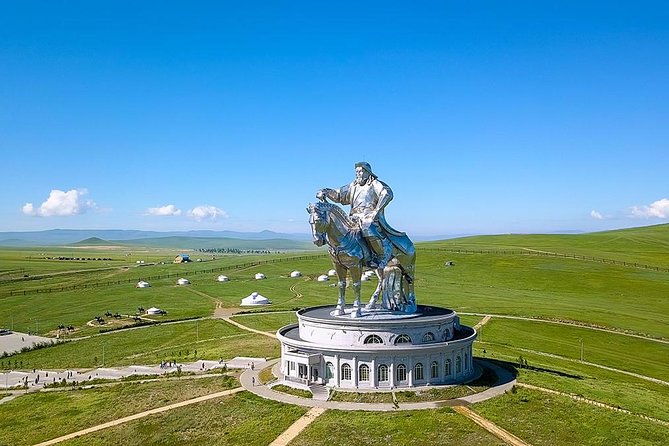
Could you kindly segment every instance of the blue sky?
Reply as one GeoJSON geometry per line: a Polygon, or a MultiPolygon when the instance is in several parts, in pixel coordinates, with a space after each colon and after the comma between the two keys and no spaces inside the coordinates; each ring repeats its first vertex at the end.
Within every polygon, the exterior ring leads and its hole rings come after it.
{"type": "Polygon", "coordinates": [[[669,8],[661,2],[464,2],[264,2],[54,2],[8,1],[0,3],[0,148],[4,185],[0,200],[0,232],[62,228],[175,230],[206,229],[257,231],[308,232],[305,208],[320,187],[338,187],[354,179],[353,163],[365,159],[396,194],[386,212],[390,224],[413,235],[527,232],[588,231],[663,223],[669,220],[669,8]]]}

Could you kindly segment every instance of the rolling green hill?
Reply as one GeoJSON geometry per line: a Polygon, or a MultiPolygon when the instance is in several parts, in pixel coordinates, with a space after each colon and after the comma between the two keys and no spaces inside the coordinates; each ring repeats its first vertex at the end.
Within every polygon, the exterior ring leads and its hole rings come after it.
{"type": "Polygon", "coordinates": [[[520,235],[511,234],[505,235],[477,236],[461,238],[421,244],[421,246],[432,248],[469,249],[477,250],[484,249],[542,251],[564,254],[584,255],[621,261],[645,263],[653,266],[669,267],[669,224],[658,225],[582,234],[556,235],[542,234],[520,235]]]}
{"type": "Polygon", "coordinates": [[[138,246],[160,248],[195,249],[207,249],[211,248],[218,249],[262,250],[277,251],[312,250],[317,249],[311,242],[286,239],[261,239],[255,240],[218,237],[193,237],[171,236],[169,237],[145,238],[132,240],[114,241],[117,244],[122,244],[126,246],[138,246]]]}

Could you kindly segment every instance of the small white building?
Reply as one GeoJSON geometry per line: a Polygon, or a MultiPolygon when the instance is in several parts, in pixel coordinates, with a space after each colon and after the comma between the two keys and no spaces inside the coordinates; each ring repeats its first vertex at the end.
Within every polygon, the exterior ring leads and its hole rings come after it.
{"type": "Polygon", "coordinates": [[[296,270],[291,272],[290,275],[291,278],[297,278],[302,276],[301,272],[296,270]]]}
{"type": "Polygon", "coordinates": [[[248,296],[242,299],[241,306],[267,305],[271,304],[270,300],[264,296],[261,295],[257,292],[253,292],[248,296]]]}
{"type": "Polygon", "coordinates": [[[217,278],[217,281],[220,282],[225,282],[229,281],[229,278],[227,276],[223,275],[219,275],[217,278]]]}
{"type": "Polygon", "coordinates": [[[138,288],[147,288],[151,286],[148,282],[141,280],[136,284],[137,289],[138,288]]]}
{"type": "Polygon", "coordinates": [[[180,285],[186,285],[190,284],[190,281],[188,279],[182,278],[180,278],[177,280],[177,284],[180,285]]]}
{"type": "Polygon", "coordinates": [[[329,280],[329,276],[327,275],[320,275],[319,277],[318,275],[317,281],[322,282],[330,281],[329,280]]]}
{"type": "Polygon", "coordinates": [[[266,279],[266,276],[262,273],[256,273],[255,275],[255,279],[258,280],[266,279]]]}
{"type": "Polygon", "coordinates": [[[330,269],[328,272],[328,276],[335,276],[336,274],[336,270],[334,269],[330,269]]]}
{"type": "Polygon", "coordinates": [[[155,307],[152,307],[147,310],[146,311],[147,315],[161,315],[166,313],[166,312],[160,309],[155,307]]]}

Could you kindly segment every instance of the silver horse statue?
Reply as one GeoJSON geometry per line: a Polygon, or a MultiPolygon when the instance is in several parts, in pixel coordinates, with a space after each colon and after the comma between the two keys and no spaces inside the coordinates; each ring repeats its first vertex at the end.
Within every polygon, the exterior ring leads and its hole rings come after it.
{"type": "MultiPolygon", "coordinates": [[[[319,202],[310,204],[306,210],[310,215],[309,221],[312,232],[312,241],[318,246],[328,245],[331,259],[338,277],[339,296],[335,312],[338,315],[344,315],[346,282],[347,274],[350,274],[354,296],[353,310],[350,317],[361,317],[361,278],[364,267],[373,261],[372,253],[367,246],[361,233],[360,222],[350,218],[342,208],[323,199],[319,202]]],[[[415,257],[415,247],[406,234],[396,235],[389,236],[393,248],[391,259],[384,268],[377,268],[375,272],[378,278],[378,284],[365,309],[370,310],[377,309],[378,297],[382,296],[381,309],[410,314],[416,312],[416,305],[414,289],[415,257]]]]}

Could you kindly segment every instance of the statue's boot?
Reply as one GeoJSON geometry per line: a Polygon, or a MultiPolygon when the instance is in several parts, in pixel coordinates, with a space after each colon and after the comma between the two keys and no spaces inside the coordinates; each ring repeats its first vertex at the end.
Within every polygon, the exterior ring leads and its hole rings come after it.
{"type": "Polygon", "coordinates": [[[383,269],[392,258],[392,246],[390,242],[387,238],[369,237],[366,240],[373,253],[373,259],[369,262],[369,266],[373,268],[379,268],[383,269]]]}

